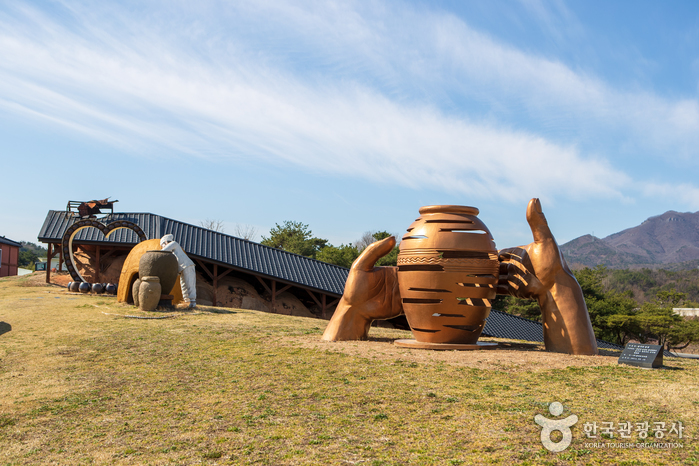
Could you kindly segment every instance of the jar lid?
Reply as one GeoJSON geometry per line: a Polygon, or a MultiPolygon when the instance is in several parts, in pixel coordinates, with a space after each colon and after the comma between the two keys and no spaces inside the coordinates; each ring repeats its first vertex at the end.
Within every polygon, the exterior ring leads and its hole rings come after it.
{"type": "Polygon", "coordinates": [[[475,207],[470,206],[452,205],[432,205],[430,206],[424,206],[419,209],[420,214],[447,213],[451,213],[473,215],[479,215],[479,209],[475,207]]]}

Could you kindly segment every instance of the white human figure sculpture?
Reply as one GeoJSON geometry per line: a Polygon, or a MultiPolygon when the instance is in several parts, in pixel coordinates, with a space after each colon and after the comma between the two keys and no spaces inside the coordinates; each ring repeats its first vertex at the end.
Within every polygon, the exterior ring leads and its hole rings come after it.
{"type": "Polygon", "coordinates": [[[195,264],[186,254],[178,243],[174,241],[173,234],[167,234],[160,239],[161,250],[171,251],[177,257],[179,273],[181,273],[180,282],[184,300],[188,302],[188,307],[193,309],[196,305],[196,283],[195,264]]]}

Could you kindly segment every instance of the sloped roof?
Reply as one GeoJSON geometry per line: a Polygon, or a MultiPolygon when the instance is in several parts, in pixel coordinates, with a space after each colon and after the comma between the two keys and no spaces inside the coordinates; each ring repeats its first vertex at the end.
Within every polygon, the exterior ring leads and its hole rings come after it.
{"type": "MultiPolygon", "coordinates": [[[[541,323],[493,309],[488,316],[482,335],[491,337],[511,339],[536,342],[543,342],[543,327],[541,323]]],[[[624,347],[598,339],[597,344],[599,348],[620,350],[624,347]]]]}
{"type": "Polygon", "coordinates": [[[3,236],[0,236],[0,244],[5,244],[16,247],[22,247],[22,245],[18,242],[13,241],[8,239],[3,236]]]}
{"type": "MultiPolygon", "coordinates": [[[[114,213],[106,216],[100,220],[106,223],[118,220],[128,220],[141,227],[149,239],[160,238],[166,234],[173,234],[174,238],[188,255],[211,262],[290,283],[300,285],[333,295],[342,295],[349,269],[266,246],[250,241],[150,213],[114,213]]],[[[79,218],[65,211],[49,211],[38,236],[39,242],[61,242],[64,231],[79,218]]],[[[79,231],[74,239],[77,243],[100,244],[138,244],[138,237],[132,230],[126,229],[115,230],[106,240],[100,231],[95,228],[87,228],[79,231]]]]}

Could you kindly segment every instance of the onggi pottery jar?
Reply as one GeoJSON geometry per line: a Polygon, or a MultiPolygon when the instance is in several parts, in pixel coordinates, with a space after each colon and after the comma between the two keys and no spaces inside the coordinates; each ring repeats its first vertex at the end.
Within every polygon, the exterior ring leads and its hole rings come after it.
{"type": "Polygon", "coordinates": [[[132,294],[135,307],[139,307],[139,292],[141,281],[140,279],[136,279],[133,284],[132,287],[132,294]]]}
{"type": "Polygon", "coordinates": [[[71,288],[69,288],[71,292],[77,292],[79,291],[80,283],[82,282],[71,282],[70,287],[71,288]]]}
{"type": "Polygon", "coordinates": [[[398,280],[403,307],[414,337],[418,342],[433,343],[476,344],[491,309],[491,300],[495,298],[499,272],[497,250],[491,234],[483,222],[477,218],[479,211],[476,207],[444,205],[422,207],[419,211],[421,215],[408,229],[400,244],[398,258],[398,280]]]}
{"type": "Polygon", "coordinates": [[[81,282],[80,284],[79,282],[79,286],[78,290],[82,293],[89,293],[91,290],[91,286],[89,283],[85,282],[81,282]]]}
{"type": "Polygon", "coordinates": [[[109,283],[108,283],[105,288],[106,292],[111,295],[115,295],[117,291],[117,287],[115,284],[109,283]]]}
{"type": "Polygon", "coordinates": [[[162,290],[167,294],[172,290],[176,282],[179,273],[177,257],[171,251],[153,250],[149,250],[140,258],[139,265],[139,277],[143,280],[144,277],[151,276],[159,277],[162,290]]]}
{"type": "Polygon", "coordinates": [[[141,278],[138,295],[139,308],[143,311],[151,311],[157,308],[161,293],[161,286],[159,277],[155,276],[149,276],[141,278]]]}
{"type": "Polygon", "coordinates": [[[101,294],[104,290],[104,288],[101,283],[95,283],[94,285],[93,283],[91,289],[92,293],[101,294]]]}

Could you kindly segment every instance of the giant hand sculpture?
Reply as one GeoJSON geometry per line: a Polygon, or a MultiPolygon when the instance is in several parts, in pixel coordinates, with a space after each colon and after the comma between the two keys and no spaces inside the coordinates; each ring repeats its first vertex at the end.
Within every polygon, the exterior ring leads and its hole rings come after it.
{"type": "Polygon", "coordinates": [[[536,299],[541,309],[543,319],[544,341],[547,350],[569,354],[590,355],[598,354],[596,341],[581,288],[568,267],[550,230],[539,200],[535,198],[528,203],[526,217],[533,234],[534,242],[522,247],[499,250],[500,270],[500,279],[497,292],[522,298],[536,299]]]}
{"type": "MultiPolygon", "coordinates": [[[[500,278],[497,293],[538,300],[543,314],[545,347],[549,351],[586,355],[597,355],[597,345],[581,289],[568,267],[549,228],[538,199],[532,199],[527,208],[527,219],[533,234],[534,242],[526,246],[504,249],[499,252],[500,268],[500,278]]],[[[397,267],[374,267],[375,262],[390,251],[395,245],[395,238],[390,237],[369,246],[352,265],[341,300],[323,335],[323,340],[333,341],[366,339],[372,321],[376,319],[387,319],[403,314],[397,279],[397,267]]]]}
{"type": "Polygon", "coordinates": [[[329,341],[366,340],[372,321],[376,319],[387,319],[398,316],[403,313],[397,278],[397,267],[374,267],[376,261],[390,252],[396,244],[395,238],[391,236],[368,246],[352,264],[345,286],[344,293],[321,339],[329,341]]]}

